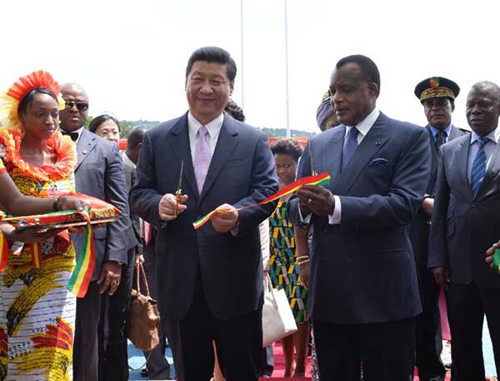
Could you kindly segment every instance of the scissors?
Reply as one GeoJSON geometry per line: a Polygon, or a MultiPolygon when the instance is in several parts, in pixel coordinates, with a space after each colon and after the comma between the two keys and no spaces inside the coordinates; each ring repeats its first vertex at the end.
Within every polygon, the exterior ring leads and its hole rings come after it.
{"type": "Polygon", "coordinates": [[[178,184],[175,194],[176,201],[175,210],[175,214],[177,217],[178,213],[178,204],[179,204],[181,200],[182,192],[181,186],[182,186],[183,166],[183,159],[181,162],[181,165],[179,177],[178,184]]]}

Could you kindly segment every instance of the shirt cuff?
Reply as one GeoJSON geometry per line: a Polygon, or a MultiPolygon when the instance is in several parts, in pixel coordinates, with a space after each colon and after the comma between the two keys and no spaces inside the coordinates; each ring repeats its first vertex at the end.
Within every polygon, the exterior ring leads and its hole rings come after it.
{"type": "Polygon", "coordinates": [[[333,195],[333,197],[335,205],[334,209],[333,214],[328,216],[328,223],[332,225],[341,223],[341,206],[340,197],[335,195],[333,195]]]}

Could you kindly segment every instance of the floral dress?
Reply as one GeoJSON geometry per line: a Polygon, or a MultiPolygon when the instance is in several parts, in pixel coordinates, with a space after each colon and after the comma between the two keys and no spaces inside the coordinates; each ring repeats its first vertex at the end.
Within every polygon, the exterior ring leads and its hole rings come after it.
{"type": "MultiPolygon", "coordinates": [[[[76,311],[76,298],[67,289],[67,284],[75,265],[75,251],[68,232],[64,231],[39,244],[24,244],[13,253],[12,249],[19,245],[13,245],[9,251],[7,267],[0,275],[0,380],[72,380],[73,331],[76,311]]],[[[57,132],[47,142],[48,148],[57,154],[56,164],[34,167],[23,160],[20,154],[21,132],[0,128],[0,155],[3,159],[2,171],[7,171],[22,194],[38,197],[49,197],[62,192],[74,191],[74,182],[71,177],[76,164],[76,152],[74,144],[69,137],[63,137],[57,132]]]]}
{"type": "Polygon", "coordinates": [[[299,274],[299,267],[295,261],[295,242],[293,226],[287,217],[287,204],[279,200],[277,207],[269,219],[270,223],[270,248],[269,273],[273,286],[277,289],[284,289],[287,295],[292,310],[297,324],[309,321],[309,315],[307,309],[307,290],[302,283],[299,274]]]}

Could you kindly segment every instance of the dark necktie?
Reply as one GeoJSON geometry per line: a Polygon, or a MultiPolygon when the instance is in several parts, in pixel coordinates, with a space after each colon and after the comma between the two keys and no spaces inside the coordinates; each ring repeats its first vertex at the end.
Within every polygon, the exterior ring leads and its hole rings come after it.
{"type": "Polygon", "coordinates": [[[358,145],[357,138],[359,131],[356,127],[352,127],[349,131],[343,148],[342,157],[342,170],[343,170],[351,158],[358,145]]]}
{"type": "Polygon", "coordinates": [[[64,135],[70,136],[70,137],[75,143],[77,140],[79,135],[78,132],[69,132],[62,129],[61,128],[61,133],[64,135]]]}
{"type": "Polygon", "coordinates": [[[445,142],[446,144],[446,138],[447,136],[446,131],[442,130],[438,130],[435,141],[436,148],[439,155],[440,149],[440,148],[445,142]]]}
{"type": "Polygon", "coordinates": [[[487,159],[484,148],[485,144],[488,142],[488,138],[484,137],[477,140],[479,144],[479,149],[474,159],[471,172],[471,183],[472,191],[475,198],[482,182],[484,178],[486,173],[486,169],[487,159]]]}

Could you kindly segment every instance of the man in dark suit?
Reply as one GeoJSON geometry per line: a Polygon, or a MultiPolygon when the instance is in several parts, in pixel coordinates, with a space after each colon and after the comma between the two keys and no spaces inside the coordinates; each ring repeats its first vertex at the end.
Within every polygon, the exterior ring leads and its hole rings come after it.
{"type": "Polygon", "coordinates": [[[452,113],[455,107],[454,102],[459,93],[460,89],[456,83],[444,77],[431,77],[420,82],[415,88],[415,94],[422,104],[428,123],[426,129],[430,137],[431,157],[431,175],[421,207],[416,218],[411,225],[410,236],[416,261],[423,311],[416,320],[416,335],[415,339],[416,363],[420,380],[425,381],[437,381],[444,380],[446,371],[442,363],[440,356],[442,349],[440,316],[438,304],[440,289],[427,265],[430,222],[434,203],[434,191],[438,168],[439,148],[444,144],[464,134],[461,130],[452,125],[452,113]]]}
{"type": "Polygon", "coordinates": [[[436,280],[443,288],[449,288],[449,310],[451,334],[453,339],[452,352],[452,377],[454,381],[466,381],[485,380],[485,375],[482,352],[482,330],[484,314],[487,318],[488,326],[494,349],[496,368],[500,370],[500,277],[485,262],[485,252],[499,237],[500,216],[498,212],[500,207],[500,154],[498,120],[500,113],[500,87],[492,82],[485,81],[474,84],[467,97],[466,110],[467,119],[473,133],[455,139],[441,148],[441,158],[436,186],[434,211],[432,217],[429,246],[429,267],[433,269],[436,280]]]}
{"type": "MultiPolygon", "coordinates": [[[[93,275],[86,296],[78,299],[75,332],[75,343],[73,357],[74,380],[98,380],[98,326],[100,311],[100,294],[107,291],[111,296],[119,286],[122,264],[127,264],[127,248],[128,240],[127,233],[130,223],[124,172],[121,158],[116,144],[98,137],[84,128],[87,118],[89,99],[84,90],[76,84],[63,84],[60,89],[67,107],[60,112],[60,125],[63,132],[69,134],[76,143],[78,158],[75,171],[76,191],[96,197],[112,204],[119,209],[121,213],[117,221],[95,229],[93,233],[96,263],[93,275]]],[[[72,235],[76,251],[80,254],[83,243],[84,235],[72,235]]]]}
{"type": "Polygon", "coordinates": [[[258,203],[278,190],[278,184],[267,137],[257,130],[226,115],[223,111],[233,90],[236,68],[234,61],[225,50],[213,46],[196,50],[188,61],[185,87],[190,111],[179,118],[162,124],[146,133],[137,167],[137,181],[132,190],[130,199],[133,211],[159,229],[156,248],[159,289],[159,307],[173,352],[177,379],[182,380],[208,381],[213,374],[214,358],[212,341],[215,340],[221,369],[228,380],[258,380],[262,345],[262,264],[258,224],[270,215],[276,205],[272,204],[237,211],[237,208],[258,203]],[[198,230],[193,229],[192,223],[214,209],[219,210],[209,222],[198,230]],[[184,168],[181,179],[182,195],[175,200],[182,163],[184,168]]]}
{"type": "MultiPolygon", "coordinates": [[[[141,225],[139,217],[130,213],[131,225],[127,231],[126,235],[128,239],[127,262],[121,266],[120,283],[114,295],[101,294],[101,309],[98,335],[99,341],[99,379],[104,381],[110,379],[127,380],[129,375],[128,362],[126,322],[128,315],[136,259],[142,259],[141,225]]],[[[134,128],[127,139],[128,144],[126,151],[121,154],[125,176],[126,192],[127,196],[135,180],[135,167],[145,130],[140,128],[134,128]]]]}
{"type": "MultiPolygon", "coordinates": [[[[298,197],[290,201],[290,214],[295,223],[306,229],[309,220],[314,226],[312,245],[310,284],[310,310],[314,326],[320,378],[326,380],[359,381],[361,360],[365,380],[399,381],[412,379],[414,363],[414,319],[421,311],[415,264],[409,236],[409,225],[416,215],[427,186],[430,172],[430,153],[428,132],[420,127],[388,118],[375,107],[381,85],[378,68],[372,60],[362,55],[344,57],[337,64],[331,78],[330,87],[333,105],[341,125],[326,131],[311,140],[306,148],[299,166],[298,177],[308,176],[313,171],[330,173],[331,181],[327,187],[315,186],[303,186],[297,193],[298,197]]],[[[300,269],[302,274],[308,270],[309,263],[302,263],[300,269]]]]}

